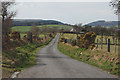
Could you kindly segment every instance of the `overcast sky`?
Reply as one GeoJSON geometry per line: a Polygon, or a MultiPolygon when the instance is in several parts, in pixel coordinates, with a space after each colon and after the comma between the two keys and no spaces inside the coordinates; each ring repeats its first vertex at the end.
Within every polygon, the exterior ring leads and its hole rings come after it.
{"type": "MultiPolygon", "coordinates": [[[[66,2],[55,2],[57,0],[53,0],[53,2],[43,2],[39,0],[38,2],[33,2],[36,0],[31,0],[31,2],[19,2],[15,4],[17,5],[12,8],[15,10],[17,10],[17,16],[14,18],[19,19],[49,19],[56,20],[67,23],[74,24],[83,23],[83,24],[99,20],[105,20],[110,21],[117,20],[117,16],[114,13],[113,8],[109,6],[109,1],[107,0],[107,2],[97,2],[99,0],[96,0],[96,2],[93,2],[91,1],[93,0],[89,0],[92,2],[83,2],[82,1],[82,0],[81,1],[81,2],[67,2],[68,1],[66,0],[66,2]]],[[[70,0],[72,1],[74,0],[70,0]]],[[[102,1],[104,0],[100,0],[102,1]]]]}

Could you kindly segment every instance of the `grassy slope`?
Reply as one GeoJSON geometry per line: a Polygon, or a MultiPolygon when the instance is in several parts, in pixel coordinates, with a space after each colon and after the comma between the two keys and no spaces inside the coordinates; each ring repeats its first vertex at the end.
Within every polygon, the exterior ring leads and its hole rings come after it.
{"type": "MultiPolygon", "coordinates": [[[[58,29],[62,29],[62,28],[70,30],[73,28],[71,26],[63,25],[41,25],[37,27],[41,28],[46,27],[53,28],[57,27],[58,29]]],[[[29,30],[33,27],[31,26],[14,26],[16,27],[12,27],[11,30],[13,30],[21,32],[26,32],[31,31],[29,30]]]]}
{"type": "MultiPolygon", "coordinates": [[[[79,48],[74,47],[69,45],[65,45],[64,43],[59,42],[58,44],[58,48],[62,53],[71,57],[74,59],[85,62],[86,63],[93,65],[109,72],[112,74],[113,74],[117,75],[118,73],[119,68],[118,65],[119,60],[118,59],[118,54],[116,53],[112,54],[114,53],[107,53],[106,51],[96,50],[86,50],[79,48]]],[[[120,71],[119,74],[120,76],[120,71]]]]}

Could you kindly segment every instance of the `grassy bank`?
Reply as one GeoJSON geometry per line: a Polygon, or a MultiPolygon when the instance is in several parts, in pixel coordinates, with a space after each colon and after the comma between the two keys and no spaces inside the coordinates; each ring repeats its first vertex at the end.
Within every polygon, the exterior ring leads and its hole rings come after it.
{"type": "Polygon", "coordinates": [[[62,42],[59,41],[58,46],[59,51],[63,52],[62,53],[71,57],[74,59],[87,63],[102,69],[111,73],[111,74],[120,75],[120,73],[118,65],[120,65],[118,57],[118,54],[116,53],[109,53],[105,51],[99,50],[95,49],[97,50],[92,50],[86,49],[88,50],[82,49],[81,48],[74,46],[69,45],[71,44],[66,44],[62,42]]]}
{"type": "Polygon", "coordinates": [[[52,37],[51,37],[44,42],[45,43],[41,43],[35,42],[37,43],[24,44],[24,46],[20,46],[15,48],[15,49],[8,51],[3,51],[2,56],[2,71],[3,69],[2,73],[3,71],[2,75],[3,73],[2,77],[5,78],[9,78],[14,72],[23,70],[23,69],[27,68],[36,64],[36,54],[40,48],[41,48],[49,44],[55,36],[55,35],[52,37]]]}

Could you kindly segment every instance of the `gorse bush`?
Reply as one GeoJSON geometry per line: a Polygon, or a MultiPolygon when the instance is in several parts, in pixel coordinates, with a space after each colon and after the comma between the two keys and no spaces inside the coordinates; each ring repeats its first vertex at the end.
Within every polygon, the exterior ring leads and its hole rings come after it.
{"type": "Polygon", "coordinates": [[[15,40],[17,39],[20,40],[20,33],[16,31],[12,31],[14,32],[11,32],[11,38],[15,40]]]}
{"type": "Polygon", "coordinates": [[[91,31],[92,32],[87,32],[83,37],[83,34],[80,38],[80,41],[78,43],[80,44],[78,46],[81,48],[85,48],[86,49],[91,48],[92,50],[95,46],[94,42],[95,43],[96,34],[95,33],[91,31]]]}

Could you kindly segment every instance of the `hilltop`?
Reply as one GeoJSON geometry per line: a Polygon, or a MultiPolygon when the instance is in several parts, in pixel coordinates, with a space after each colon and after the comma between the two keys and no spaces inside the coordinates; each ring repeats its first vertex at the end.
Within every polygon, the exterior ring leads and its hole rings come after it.
{"type": "Polygon", "coordinates": [[[48,20],[36,19],[14,19],[13,21],[13,25],[16,26],[32,26],[33,24],[36,25],[46,25],[53,24],[60,25],[64,25],[66,24],[59,21],[52,20],[48,20]]]}
{"type": "Polygon", "coordinates": [[[87,25],[94,26],[100,26],[109,27],[113,27],[118,26],[119,23],[120,25],[120,20],[119,22],[117,21],[110,21],[100,20],[98,21],[92,22],[87,24],[87,25]]]}

